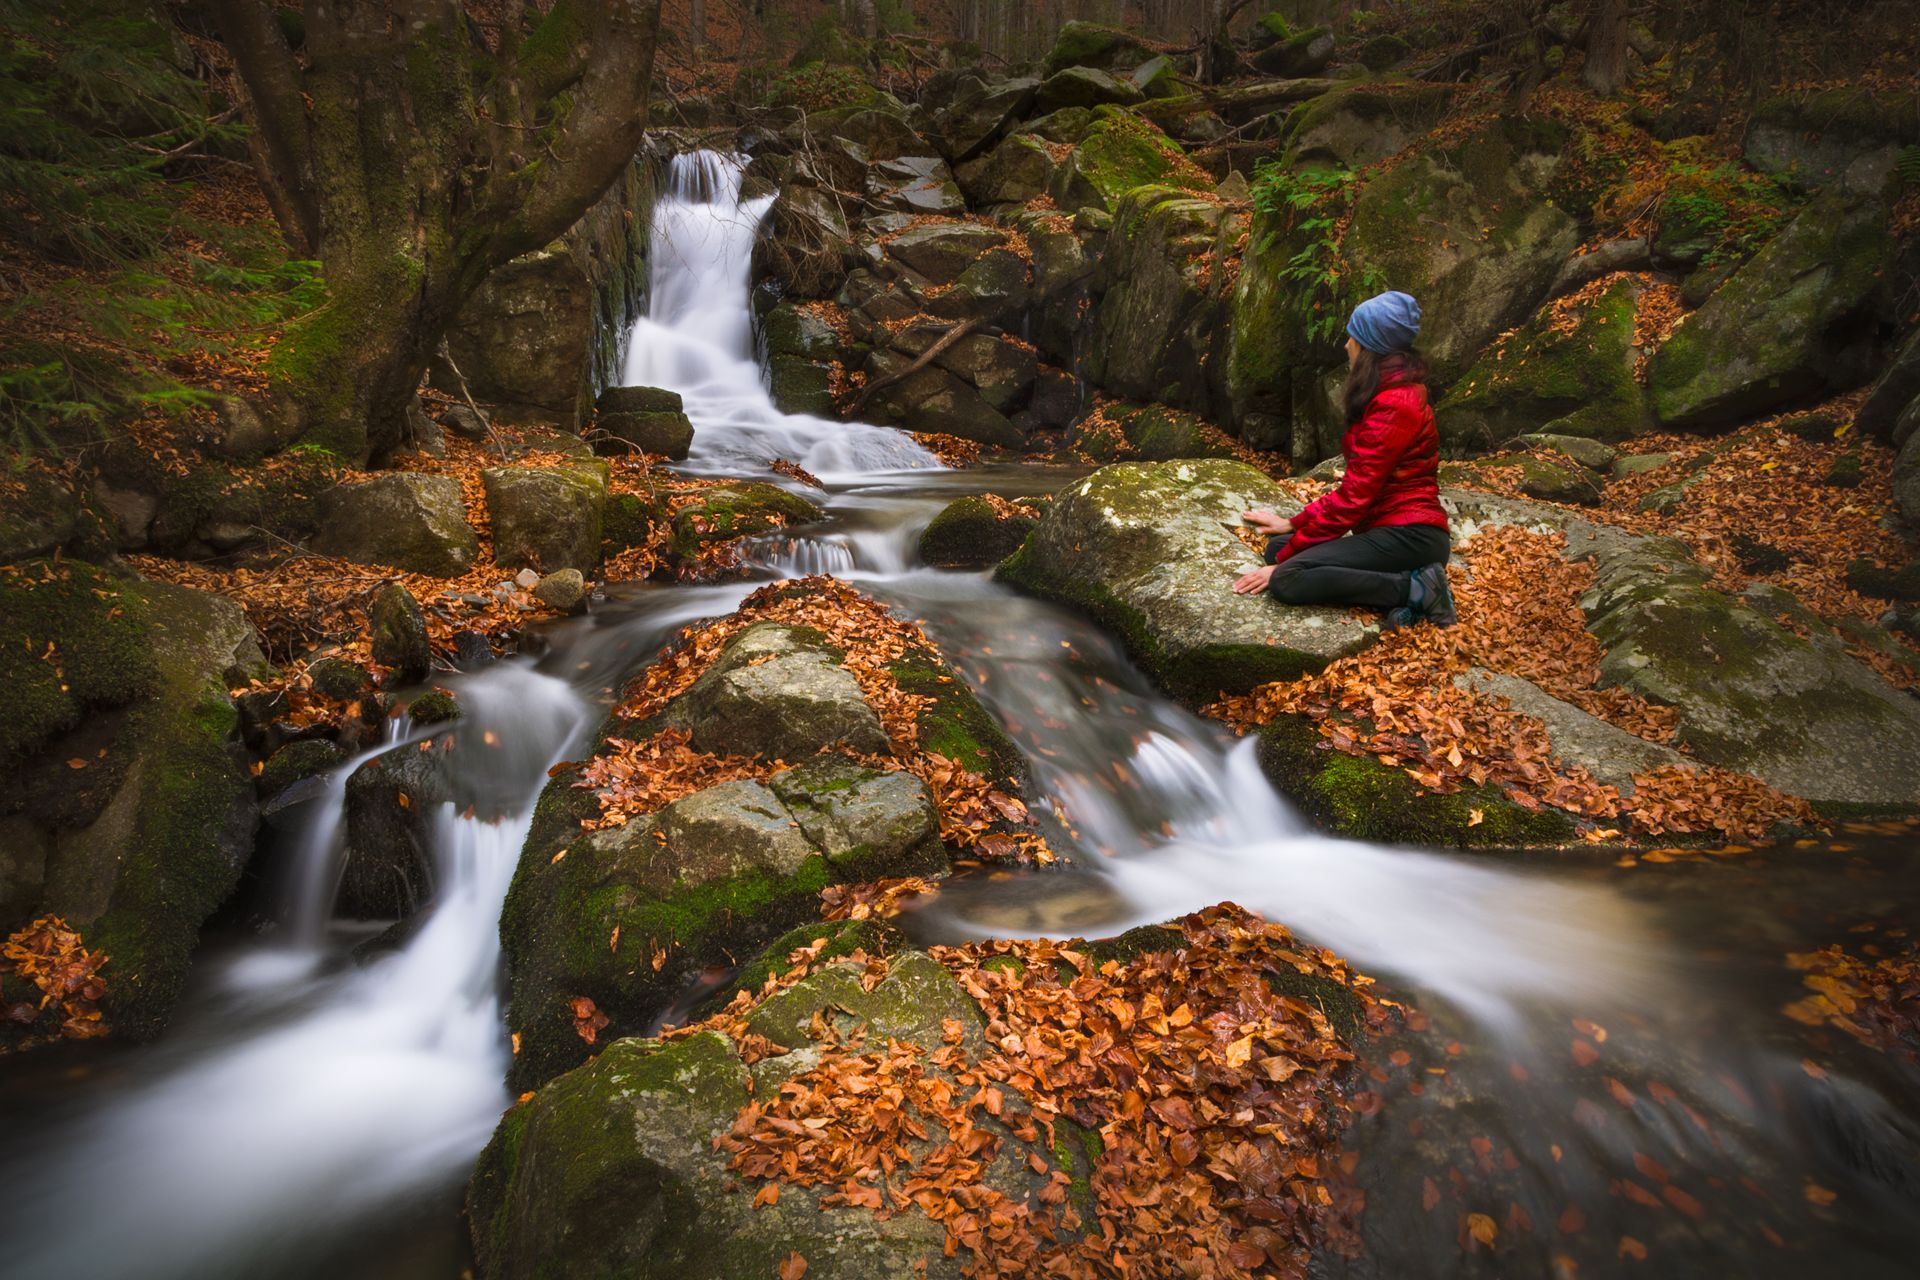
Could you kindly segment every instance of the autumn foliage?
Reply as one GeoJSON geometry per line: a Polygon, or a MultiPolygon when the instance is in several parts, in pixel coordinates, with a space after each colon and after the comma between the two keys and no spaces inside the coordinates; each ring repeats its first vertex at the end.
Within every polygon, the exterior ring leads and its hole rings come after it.
{"type": "Polygon", "coordinates": [[[29,1027],[41,1026],[43,1018],[58,1019],[52,1030],[59,1035],[78,1040],[105,1036],[109,1030],[97,1005],[108,989],[100,972],[110,958],[105,952],[87,950],[79,933],[58,916],[42,916],[12,933],[0,947],[0,981],[0,988],[9,994],[3,1013],[9,1021],[29,1027]],[[21,982],[38,990],[39,999],[11,999],[21,982]]]}

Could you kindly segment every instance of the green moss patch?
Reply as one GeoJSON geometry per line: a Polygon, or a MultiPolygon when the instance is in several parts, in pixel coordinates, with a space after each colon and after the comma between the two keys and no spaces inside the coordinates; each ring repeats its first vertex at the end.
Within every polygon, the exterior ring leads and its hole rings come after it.
{"type": "Polygon", "coordinates": [[[92,566],[71,561],[55,566],[47,562],[29,562],[0,576],[0,763],[16,757],[52,735],[73,727],[87,708],[125,704],[154,690],[159,680],[145,632],[148,614],[141,596],[92,566]]]}

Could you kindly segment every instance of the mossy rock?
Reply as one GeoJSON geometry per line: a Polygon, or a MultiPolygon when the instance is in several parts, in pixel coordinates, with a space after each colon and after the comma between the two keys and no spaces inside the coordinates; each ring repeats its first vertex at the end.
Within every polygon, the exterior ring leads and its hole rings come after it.
{"type": "Polygon", "coordinates": [[[1751,259],[1697,311],[1686,318],[1649,362],[1648,385],[1653,412],[1661,425],[1702,431],[1724,428],[1780,405],[1864,382],[1876,372],[1874,345],[1862,341],[1893,252],[1885,211],[1877,202],[1830,194],[1811,202],[1782,233],[1751,259]]]}
{"type": "Polygon", "coordinates": [[[1363,81],[1341,86],[1299,105],[1287,116],[1282,140],[1293,165],[1360,168],[1394,156],[1439,123],[1451,104],[1455,92],[1451,86],[1392,81],[1363,81]]]}
{"type": "Polygon", "coordinates": [[[342,763],[349,758],[347,752],[336,743],[322,739],[303,739],[285,744],[267,759],[256,780],[256,790],[262,799],[270,799],[296,783],[317,775],[342,763]]]}
{"type": "Polygon", "coordinates": [[[609,556],[630,548],[646,545],[651,539],[654,526],[668,518],[668,502],[664,495],[649,499],[633,493],[609,494],[602,520],[603,552],[609,556]]]}
{"type": "Polygon", "coordinates": [[[1635,325],[1640,287],[1632,278],[1622,278],[1577,312],[1571,330],[1559,327],[1554,304],[1543,308],[1525,327],[1486,355],[1453,385],[1435,410],[1443,443],[1451,448],[1488,449],[1524,433],[1544,433],[1603,441],[1621,441],[1650,429],[1651,421],[1635,371],[1639,352],[1635,345],[1635,325]]]}
{"type": "Polygon", "coordinates": [[[595,460],[563,466],[516,466],[487,468],[480,472],[492,528],[496,561],[506,568],[531,567],[547,573],[571,567],[588,576],[596,570],[600,559],[608,472],[605,464],[595,460]]]}
{"type": "MultiPolygon", "coordinates": [[[[266,670],[251,627],[233,602],[187,589],[154,582],[122,582],[114,588],[119,599],[97,604],[137,623],[141,654],[124,664],[120,683],[87,686],[124,701],[111,716],[90,705],[86,721],[34,754],[16,758],[13,790],[0,812],[21,810],[26,821],[49,833],[40,896],[29,913],[59,915],[80,932],[87,946],[110,955],[103,1011],[114,1032],[141,1039],[161,1031],[184,983],[201,925],[232,891],[251,850],[257,814],[254,789],[237,742],[238,715],[226,691],[266,670]],[[66,758],[79,755],[75,734],[87,739],[87,769],[71,770],[66,758]]],[[[83,611],[60,625],[90,625],[83,611]]],[[[28,615],[43,622],[58,616],[35,609],[28,615]]],[[[71,563],[67,569],[83,575],[97,572],[71,563]]],[[[23,921],[0,921],[9,930],[23,921]]]]}
{"type": "Polygon", "coordinates": [[[54,734],[74,727],[88,709],[123,705],[154,691],[159,677],[147,641],[148,618],[144,598],[137,588],[81,561],[29,562],[0,572],[0,689],[5,689],[6,714],[0,716],[0,763],[13,761],[54,734]]]}
{"type": "Polygon", "coordinates": [[[1126,30],[1077,20],[1064,24],[1043,64],[1044,74],[1051,75],[1070,67],[1090,67],[1110,71],[1134,68],[1150,59],[1153,55],[1140,39],[1126,30]]]}
{"type": "Polygon", "coordinates": [[[1018,792],[1030,779],[1030,763],[969,687],[929,650],[914,650],[888,668],[902,691],[930,700],[916,712],[916,726],[921,747],[945,757],[1007,789],[1018,792]]]}
{"type": "Polygon", "coordinates": [[[462,713],[458,701],[449,690],[434,688],[415,697],[407,706],[407,714],[416,726],[423,726],[448,723],[458,720],[462,713]]]}
{"type": "Polygon", "coordinates": [[[1570,816],[1552,810],[1527,811],[1490,786],[1449,794],[1437,794],[1420,786],[1402,769],[1388,766],[1370,756],[1349,755],[1335,750],[1309,719],[1283,715],[1259,731],[1259,759],[1264,772],[1313,822],[1337,836],[1376,842],[1447,848],[1553,846],[1575,839],[1576,827],[1570,816]]]}
{"type": "Polygon", "coordinates": [[[1137,460],[1146,461],[1233,457],[1233,450],[1223,433],[1209,429],[1204,420],[1190,413],[1160,405],[1122,402],[1107,406],[1103,417],[1118,428],[1122,439],[1118,443],[1095,434],[1076,435],[1074,443],[1099,461],[1137,460]]]}
{"type": "Polygon", "coordinates": [[[1048,193],[1062,210],[1077,210],[1088,207],[1112,212],[1126,193],[1142,186],[1167,186],[1198,193],[1209,190],[1213,181],[1187,158],[1183,149],[1143,117],[1117,107],[1103,107],[1080,143],[1057,168],[1048,193]]]}
{"type": "Polygon", "coordinates": [[[781,527],[807,523],[822,518],[823,510],[816,504],[777,485],[761,481],[737,481],[703,491],[698,502],[682,509],[674,516],[672,550],[681,559],[692,559],[706,543],[766,533],[781,527]]]}
{"type": "Polygon", "coordinates": [[[758,993],[768,980],[788,971],[792,952],[825,942],[812,961],[818,965],[862,951],[871,956],[881,956],[905,947],[905,936],[880,919],[813,921],[798,925],[766,945],[757,957],[740,968],[731,981],[701,1006],[709,1010],[725,1007],[738,992],[758,993]]]}
{"type": "Polygon", "coordinates": [[[306,670],[312,690],[323,697],[343,702],[358,698],[369,692],[373,686],[372,677],[360,663],[335,655],[315,659],[306,670]]]}
{"type": "Polygon", "coordinates": [[[954,569],[980,569],[989,567],[1016,551],[1036,522],[1033,516],[1006,513],[976,495],[955,500],[935,516],[921,535],[918,546],[921,559],[934,567],[954,569]]]}

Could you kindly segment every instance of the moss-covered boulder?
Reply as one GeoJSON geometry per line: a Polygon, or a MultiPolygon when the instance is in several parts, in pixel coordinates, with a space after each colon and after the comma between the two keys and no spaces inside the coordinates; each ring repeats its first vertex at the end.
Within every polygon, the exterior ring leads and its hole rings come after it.
{"type": "Polygon", "coordinates": [[[1443,463],[1439,475],[1443,484],[1472,487],[1477,483],[1511,483],[1528,497],[1545,501],[1587,506],[1599,505],[1603,494],[1600,477],[1569,459],[1564,463],[1532,455],[1523,455],[1484,463],[1443,463]]]}
{"type": "Polygon", "coordinates": [[[1920,797],[1920,704],[1849,655],[1841,637],[1782,590],[1756,585],[1738,597],[1708,587],[1708,574],[1681,545],[1668,539],[1570,535],[1570,554],[1593,561],[1596,581],[1582,601],[1590,629],[1606,648],[1601,679],[1680,710],[1678,740],[1695,759],[1751,774],[1786,792],[1817,802],[1909,807],[1920,797]]]}
{"type": "Polygon", "coordinates": [[[695,746],[702,751],[796,761],[830,746],[862,753],[885,752],[888,738],[853,674],[815,633],[774,623],[759,623],[738,633],[710,668],[668,709],[669,722],[687,729],[695,746]]]}
{"type": "Polygon", "coordinates": [[[557,242],[496,267],[454,316],[446,335],[448,350],[459,372],[439,361],[433,371],[434,384],[457,394],[463,387],[492,407],[496,419],[512,422],[545,422],[571,429],[578,426],[591,401],[596,283],[580,258],[566,244],[557,242]]]}
{"type": "Polygon", "coordinates": [[[1130,81],[1094,67],[1072,66],[1056,71],[1045,79],[1036,92],[1034,111],[1041,115],[1074,108],[1089,109],[1105,105],[1128,106],[1138,104],[1144,97],[1142,90],[1130,81]]]}
{"type": "MultiPolygon", "coordinates": [[[[773,1275],[790,1253],[805,1257],[809,1274],[871,1280],[913,1275],[959,1280],[963,1261],[945,1255],[946,1228],[916,1211],[879,1215],[867,1207],[822,1204],[831,1188],[782,1184],[777,1202],[761,1204],[728,1168],[728,1153],[713,1146],[751,1100],[775,1097],[780,1085],[817,1063],[820,1054],[807,1030],[818,1018],[847,1029],[863,1025],[870,1045],[913,1044],[928,1056],[927,1072],[960,1088],[948,1069],[932,1061],[945,1045],[945,1026],[958,1025],[969,1057],[984,1051],[984,1021],[978,1008],[943,967],[919,952],[893,955],[886,978],[867,990],[860,966],[829,963],[755,1010],[751,1029],[792,1051],[746,1063],[727,1037],[708,1031],[673,1041],[620,1039],[590,1063],[554,1080],[508,1114],[481,1158],[469,1189],[468,1212],[481,1274],[489,1280],[539,1277],[722,1280],[773,1275]]],[[[1046,1212],[1036,1198],[1058,1167],[1044,1144],[1021,1141],[999,1119],[981,1112],[973,1122],[998,1141],[983,1182],[1013,1202],[1046,1212]]],[[[936,1120],[925,1138],[911,1141],[906,1158],[923,1162],[947,1136],[936,1120]]],[[[1008,1116],[1026,1109],[1018,1093],[1003,1088],[1008,1116]]]]}
{"type": "Polygon", "coordinates": [[[1004,232],[978,224],[954,221],[931,223],[909,229],[887,240],[884,245],[885,253],[933,285],[951,285],[981,256],[1006,244],[1007,238],[1004,232]]]}
{"type": "Polygon", "coordinates": [[[931,796],[919,779],[828,756],[774,776],[768,784],[745,780],[717,784],[624,825],[586,835],[557,816],[569,798],[551,794],[572,781],[566,772],[555,778],[525,849],[501,921],[509,988],[508,1023],[520,1042],[511,1078],[522,1087],[535,1086],[586,1057],[590,1048],[575,1029],[574,999],[585,998],[610,1019],[606,1037],[642,1032],[702,969],[735,964],[814,912],[818,892],[831,883],[944,872],[947,864],[931,796]]]}
{"type": "MultiPolygon", "coordinates": [[[[227,690],[266,671],[252,628],[236,605],[218,597],[160,583],[114,579],[85,564],[28,564],[0,579],[0,649],[0,680],[11,702],[0,738],[0,763],[10,780],[0,811],[7,836],[0,851],[0,933],[42,914],[58,915],[79,931],[88,948],[107,952],[105,1018],[115,1032],[142,1038],[159,1032],[180,992],[202,924],[232,891],[250,852],[257,815],[253,786],[237,741],[238,717],[227,690]]],[[[0,1037],[19,1034],[18,1024],[7,1024],[0,1037]]]]}
{"type": "Polygon", "coordinates": [[[681,509],[674,515],[671,547],[675,555],[684,560],[695,558],[707,544],[763,533],[820,519],[824,513],[820,506],[773,483],[758,481],[737,481],[701,491],[697,501],[681,509]]]}
{"type": "MultiPolygon", "coordinates": [[[[947,434],[995,447],[1016,448],[1025,442],[1025,434],[1009,415],[994,407],[983,393],[964,378],[935,363],[921,368],[879,392],[869,406],[869,414],[876,420],[896,424],[909,430],[947,434]]],[[[870,380],[902,374],[913,362],[897,353],[876,351],[866,364],[870,380]]]]}
{"type": "Polygon", "coordinates": [[[769,309],[760,321],[760,340],[764,346],[769,388],[777,408],[784,412],[830,417],[835,415],[831,366],[847,354],[839,334],[812,308],[796,302],[783,302],[769,309]]]}
{"type": "Polygon", "coordinates": [[[936,568],[979,569],[991,566],[1016,551],[1036,522],[1034,516],[1004,504],[992,504],[982,497],[972,496],[953,501],[936,516],[922,533],[918,543],[921,559],[936,568]]]}
{"type": "Polygon", "coordinates": [[[1213,181],[1187,157],[1181,147],[1145,118],[1120,108],[1104,107],[1079,143],[1058,166],[1048,193],[1060,209],[1071,211],[1089,208],[1113,212],[1122,196],[1138,187],[1156,185],[1198,192],[1210,189],[1213,181]]]}
{"type": "Polygon", "coordinates": [[[1193,414],[1154,403],[1115,402],[1077,423],[1070,441],[1075,448],[1099,463],[1127,460],[1168,461],[1176,459],[1230,457],[1233,453],[1226,437],[1193,414]]]}
{"type": "Polygon", "coordinates": [[[1457,141],[1419,152],[1368,181],[1354,202],[1352,224],[1341,246],[1354,271],[1419,298],[1425,319],[1419,345],[1431,361],[1436,384],[1450,384],[1495,336],[1524,322],[1544,296],[1560,266],[1580,241],[1577,222],[1547,195],[1560,161],[1561,139],[1550,131],[1535,132],[1514,123],[1494,122],[1457,141]]]}
{"type": "Polygon", "coordinates": [[[980,156],[1029,113],[1041,79],[1025,75],[1003,80],[988,80],[967,70],[949,81],[931,80],[922,95],[929,104],[925,131],[951,164],[957,165],[980,156]]]}
{"type": "Polygon", "coordinates": [[[441,577],[457,577],[471,568],[479,550],[477,534],[468,523],[459,482],[450,476],[411,472],[394,472],[363,481],[338,485],[323,501],[320,530],[311,541],[314,550],[358,563],[441,577]]]}
{"type": "Polygon", "coordinates": [[[597,403],[594,451],[604,454],[635,451],[681,460],[687,457],[693,438],[693,427],[684,410],[682,398],[677,392],[651,387],[610,387],[602,392],[597,403]]]}
{"type": "Polygon", "coordinates": [[[1213,371],[1224,360],[1226,345],[1225,267],[1248,224],[1248,217],[1174,187],[1139,187],[1120,198],[1108,246],[1093,280],[1096,301],[1086,356],[1087,377],[1119,396],[1193,407],[1205,404],[1213,371]]]}
{"type": "Polygon", "coordinates": [[[1052,153],[1040,138],[1024,133],[1016,133],[1001,141],[990,154],[969,171],[962,171],[961,180],[969,196],[976,204],[990,210],[1023,206],[1049,190],[1056,168],[1052,153]]]}
{"type": "Polygon", "coordinates": [[[1916,118],[1910,96],[1875,92],[1861,85],[1848,85],[1817,92],[1785,95],[1762,101],[1751,115],[1744,141],[1745,158],[1755,168],[1802,186],[1837,188],[1854,196],[1879,196],[1905,148],[1920,143],[1920,119],[1916,118]]]}
{"type": "Polygon", "coordinates": [[[1878,202],[1831,194],[1812,201],[1783,232],[1744,265],[1680,326],[1652,358],[1647,375],[1652,408],[1661,425],[1703,430],[1727,427],[1768,409],[1827,391],[1859,385],[1878,372],[1872,313],[1893,251],[1885,209],[1878,202]]]}
{"type": "Polygon", "coordinates": [[[346,857],[333,909],[349,919],[407,919],[430,899],[435,881],[433,856],[437,810],[454,796],[437,750],[423,751],[412,743],[368,760],[348,777],[344,797],[346,857]]]}
{"type": "Polygon", "coordinates": [[[1582,303],[1555,302],[1543,308],[1523,329],[1498,343],[1452,386],[1435,410],[1443,443],[1454,448],[1483,449],[1495,447],[1519,435],[1539,432],[1604,441],[1625,439],[1650,429],[1651,422],[1635,369],[1640,353],[1635,341],[1635,321],[1642,285],[1625,275],[1598,295],[1582,303]]]}
{"type": "MultiPolygon", "coordinates": [[[[1453,98],[1451,86],[1398,82],[1361,82],[1341,86],[1297,106],[1287,118],[1283,138],[1291,165],[1361,168],[1395,155],[1433,128],[1444,116],[1453,98]]],[[[1327,36],[1305,41],[1308,48],[1331,39],[1327,36]]]]}
{"type": "Polygon", "coordinates": [[[1148,61],[1153,55],[1138,37],[1123,29],[1075,19],[1063,25],[1042,66],[1049,76],[1069,67],[1091,67],[1111,71],[1132,69],[1148,61]]]}
{"type": "Polygon", "coordinates": [[[583,462],[565,466],[522,466],[487,468],[481,473],[496,562],[507,568],[529,567],[549,572],[569,567],[590,575],[599,564],[608,475],[604,464],[583,462]]]}
{"type": "Polygon", "coordinates": [[[1250,60],[1255,69],[1263,74],[1281,78],[1301,78],[1319,75],[1333,59],[1337,46],[1337,41],[1331,29],[1325,26],[1315,26],[1273,40],[1257,50],[1250,60]]]}
{"type": "Polygon", "coordinates": [[[999,578],[1034,594],[1078,605],[1119,636],[1147,670],[1179,696],[1201,700],[1310,672],[1364,647],[1377,633],[1343,609],[1286,607],[1265,596],[1243,597],[1231,593],[1231,581],[1260,564],[1257,555],[1230,532],[1247,508],[1271,508],[1287,516],[1302,506],[1255,468],[1229,460],[1198,460],[1161,463],[1127,463],[1106,467],[1060,492],[1021,549],[998,569],[999,578]]]}
{"type": "Polygon", "coordinates": [[[336,743],[323,739],[300,739],[283,745],[269,757],[255,780],[257,792],[263,801],[270,800],[295,784],[345,762],[348,753],[336,743]]]}
{"type": "Polygon", "coordinates": [[[1565,843],[1575,838],[1575,825],[1567,815],[1548,810],[1528,811],[1491,786],[1447,794],[1434,793],[1415,782],[1404,769],[1387,765],[1371,756],[1352,755],[1336,751],[1311,720],[1296,716],[1281,716],[1261,730],[1258,751],[1263,772],[1316,824],[1335,834],[1366,841],[1440,847],[1527,847],[1565,843]]]}

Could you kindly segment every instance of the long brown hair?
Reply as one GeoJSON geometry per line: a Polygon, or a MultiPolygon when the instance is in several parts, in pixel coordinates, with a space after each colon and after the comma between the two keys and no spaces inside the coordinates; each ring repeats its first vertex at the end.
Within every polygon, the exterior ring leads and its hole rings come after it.
{"type": "Polygon", "coordinates": [[[1391,374],[1398,383],[1424,383],[1427,375],[1427,363],[1416,351],[1410,350],[1382,356],[1362,346],[1351,362],[1342,390],[1342,402],[1346,422],[1350,425],[1360,420],[1379,391],[1384,376],[1391,374]]]}

